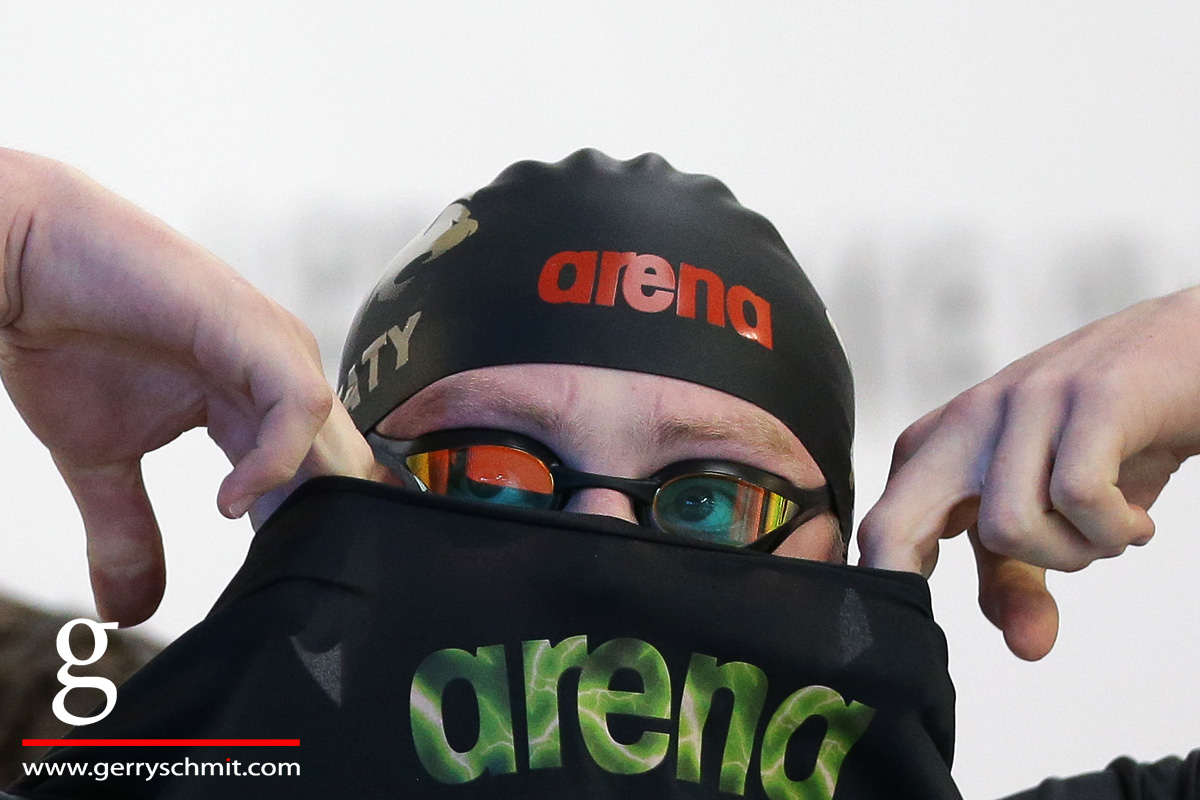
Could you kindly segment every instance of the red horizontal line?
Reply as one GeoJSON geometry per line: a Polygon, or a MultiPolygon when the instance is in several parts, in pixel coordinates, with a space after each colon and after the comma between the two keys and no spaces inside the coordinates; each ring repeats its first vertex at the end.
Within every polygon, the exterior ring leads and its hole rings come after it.
{"type": "Polygon", "coordinates": [[[147,747],[188,746],[299,746],[300,739],[22,739],[22,746],[63,746],[86,747],[94,746],[103,747],[130,746],[147,747]]]}

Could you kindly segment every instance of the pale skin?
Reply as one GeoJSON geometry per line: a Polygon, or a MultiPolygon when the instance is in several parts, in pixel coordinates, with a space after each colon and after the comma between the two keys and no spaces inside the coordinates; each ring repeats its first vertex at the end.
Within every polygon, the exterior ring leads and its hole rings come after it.
{"type": "MultiPolygon", "coordinates": [[[[379,479],[384,475],[321,375],[315,344],[304,326],[201,247],[66,166],[0,148],[0,235],[4,236],[0,299],[0,377],[25,421],[51,451],[84,519],[93,587],[101,616],[129,625],[153,614],[165,585],[161,540],[141,479],[140,457],[193,427],[203,426],[235,465],[217,493],[221,513],[262,521],[298,482],[317,474],[341,474],[379,479]]],[[[1148,540],[1154,529],[1145,512],[1180,462],[1200,450],[1200,297],[1192,290],[1132,307],[1035,352],[913,425],[898,442],[891,481],[859,532],[864,565],[931,573],[939,539],[973,528],[981,583],[981,605],[1018,655],[1035,659],[1050,649],[1057,629],[1057,609],[1045,589],[1044,569],[1074,570],[1148,540]]],[[[579,469],[635,477],[699,452],[745,461],[810,487],[824,482],[798,441],[788,454],[767,443],[776,436],[741,435],[756,427],[729,398],[690,394],[658,377],[557,372],[553,376],[497,372],[487,380],[559,417],[556,427],[542,424],[551,417],[473,402],[471,425],[492,424],[536,436],[579,469]],[[727,430],[691,431],[650,447],[655,427],[711,419],[714,412],[727,430]],[[628,430],[611,428],[612,415],[637,409],[628,430]]],[[[384,422],[383,433],[407,437],[458,423],[449,403],[418,398],[384,422]]],[[[605,489],[588,489],[574,498],[571,510],[628,516],[628,500],[605,489]]],[[[829,553],[794,551],[828,541],[829,520],[819,517],[786,545],[788,554],[825,559],[829,553]]]]}
{"type": "Polygon", "coordinates": [[[1052,649],[1058,630],[1058,607],[1046,588],[1046,569],[1074,571],[1149,541],[1155,528],[1147,512],[1181,462],[1200,450],[1200,289],[1190,289],[1138,304],[1085,327],[1030,354],[911,425],[897,442],[887,489],[860,525],[859,540],[864,565],[930,573],[936,562],[939,540],[969,530],[978,565],[980,605],[986,616],[1002,630],[1010,650],[1024,659],[1039,659],[1052,649]]]}
{"type": "MultiPolygon", "coordinates": [[[[778,475],[805,489],[825,485],[823,474],[801,442],[777,419],[750,403],[714,389],[664,377],[592,367],[532,364],[484,368],[450,376],[423,389],[385,418],[375,429],[385,436],[407,440],[434,431],[467,427],[484,427],[521,433],[546,445],[568,465],[584,471],[622,477],[642,478],[678,461],[696,458],[716,458],[743,463],[778,475]]],[[[842,561],[840,534],[833,514],[824,514],[803,524],[775,552],[780,555],[834,562],[842,561]]],[[[610,489],[590,488],[575,492],[564,509],[571,512],[606,515],[637,522],[630,498],[610,489]]]]}
{"type": "Polygon", "coordinates": [[[141,477],[141,456],[202,425],[235,465],[220,487],[217,502],[223,514],[236,518],[255,505],[253,516],[261,518],[277,505],[300,477],[326,473],[369,475],[376,469],[370,452],[324,380],[314,339],[303,324],[249,285],[220,260],[154,218],[61,164],[0,148],[0,235],[4,239],[0,298],[0,375],[11,398],[31,429],[49,449],[78,506],[85,525],[92,586],[100,616],[129,625],[143,621],[158,607],[166,583],[161,538],[141,477]]]}
{"type": "MultiPolygon", "coordinates": [[[[219,510],[232,518],[248,512],[257,525],[304,479],[325,473],[383,480],[386,475],[323,378],[314,339],[304,325],[195,243],[65,165],[0,148],[0,233],[4,234],[3,292],[0,296],[0,378],[31,429],[50,450],[77,503],[84,522],[93,590],[100,616],[131,626],[151,616],[161,599],[166,582],[161,537],[141,476],[141,456],[202,425],[235,465],[217,493],[219,510]]],[[[806,450],[773,419],[774,443],[745,454],[750,462],[810,486],[822,483],[806,450]]],[[[704,406],[705,394],[720,395],[713,410],[731,416],[733,425],[754,426],[741,418],[767,415],[739,400],[683,383],[673,388],[695,413],[704,406]]],[[[581,491],[572,508],[589,513],[626,514],[607,490],[581,491]]],[[[710,454],[733,453],[729,432],[709,430],[710,454]]],[[[697,452],[679,438],[672,444],[673,452],[697,452]]],[[[612,467],[613,474],[627,474],[626,464],[612,467]]],[[[569,399],[540,397],[553,406],[569,399]]]]}

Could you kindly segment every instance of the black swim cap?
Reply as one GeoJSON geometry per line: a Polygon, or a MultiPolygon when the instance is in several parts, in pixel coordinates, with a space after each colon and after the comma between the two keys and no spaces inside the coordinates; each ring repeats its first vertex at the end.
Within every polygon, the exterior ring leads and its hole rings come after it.
{"type": "Polygon", "coordinates": [[[687,380],[743,398],[779,418],[805,445],[831,486],[843,537],[849,539],[852,523],[853,384],[848,363],[821,299],[769,220],[741,206],[723,184],[712,177],[678,172],[655,153],[621,162],[589,148],[553,164],[525,160],[508,168],[491,184],[446,209],[430,227],[399,254],[356,317],[344,348],[338,393],[361,432],[370,429],[415,392],[446,376],[481,367],[529,363],[560,363],[615,368],[687,380]]]}

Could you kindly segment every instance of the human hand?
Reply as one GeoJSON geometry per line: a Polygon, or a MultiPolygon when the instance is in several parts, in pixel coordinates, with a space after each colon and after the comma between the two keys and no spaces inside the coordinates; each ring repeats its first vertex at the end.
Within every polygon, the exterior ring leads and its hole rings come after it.
{"type": "Polygon", "coordinates": [[[939,541],[969,530],[978,568],[980,606],[987,618],[1002,630],[1010,650],[1030,661],[1048,654],[1057,636],[1059,611],[1044,582],[1046,568],[1071,572],[1149,541],[1155,530],[1147,511],[1182,461],[1200,451],[1200,289],[1192,289],[1138,304],[1089,325],[1030,354],[915,422],[896,443],[889,481],[881,498],[863,520],[858,533],[863,565],[931,574],[936,563],[939,541]]]}
{"type": "Polygon", "coordinates": [[[304,325],[195,243],[62,164],[0,149],[0,235],[4,236],[0,279],[0,377],[26,423],[50,451],[79,508],[86,530],[90,575],[99,615],[129,625],[143,621],[158,607],[166,582],[161,537],[141,476],[141,456],[202,425],[235,466],[221,484],[217,499],[222,514],[237,518],[253,506],[252,518],[262,520],[304,477],[331,472],[366,477],[375,470],[371,453],[324,379],[314,338],[304,325]]]}

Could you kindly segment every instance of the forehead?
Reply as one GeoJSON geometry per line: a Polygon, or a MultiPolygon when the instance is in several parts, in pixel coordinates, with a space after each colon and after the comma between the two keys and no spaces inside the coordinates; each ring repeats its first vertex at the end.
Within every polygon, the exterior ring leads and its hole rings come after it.
{"type": "Polygon", "coordinates": [[[717,390],[681,380],[642,373],[574,365],[530,364],[489,367],[456,374],[429,385],[393,411],[378,427],[381,434],[408,439],[435,430],[459,427],[493,427],[512,430],[542,439],[565,458],[569,452],[600,459],[607,456],[627,463],[702,457],[737,459],[776,473],[800,485],[818,485],[823,482],[819,469],[797,437],[776,418],[749,402],[717,390]]]}

